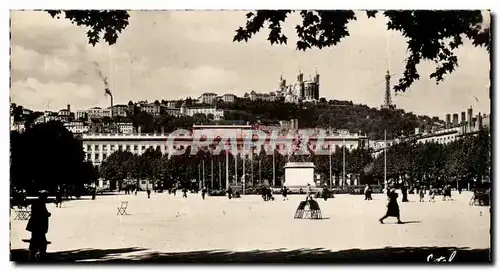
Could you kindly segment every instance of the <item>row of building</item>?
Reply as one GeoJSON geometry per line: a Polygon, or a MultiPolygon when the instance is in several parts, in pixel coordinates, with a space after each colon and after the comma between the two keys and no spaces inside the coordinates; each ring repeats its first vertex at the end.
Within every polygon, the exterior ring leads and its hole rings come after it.
{"type": "MultiPolygon", "coordinates": [[[[281,76],[277,89],[268,93],[258,93],[252,90],[250,93],[245,93],[242,98],[252,100],[250,101],[255,101],[259,100],[273,102],[280,100],[291,103],[308,102],[314,102],[319,101],[319,96],[320,76],[316,72],[313,77],[308,80],[304,80],[304,74],[300,71],[295,82],[291,84],[287,84],[286,80],[281,76]]],[[[214,105],[220,101],[227,103],[234,103],[239,97],[233,94],[225,94],[221,95],[212,92],[208,92],[203,94],[197,99],[193,101],[205,104],[214,105]]],[[[176,101],[171,101],[172,103],[176,103],[176,101]]]]}
{"type": "MultiPolygon", "coordinates": [[[[277,127],[272,127],[245,125],[193,125],[192,132],[184,134],[176,134],[173,144],[169,145],[170,134],[143,134],[139,133],[133,134],[101,134],[89,133],[82,136],[83,144],[83,148],[86,154],[86,160],[91,162],[95,165],[99,165],[114,152],[119,150],[128,151],[140,155],[150,148],[161,151],[164,154],[171,154],[180,150],[185,149],[189,146],[196,147],[200,144],[205,144],[198,141],[202,134],[209,134],[214,136],[214,138],[208,138],[203,140],[212,140],[217,137],[221,137],[228,133],[235,134],[239,142],[243,142],[245,131],[258,130],[265,132],[268,136],[272,130],[277,129],[277,127]]],[[[329,150],[333,153],[338,149],[344,147],[348,150],[352,150],[360,147],[364,148],[368,147],[368,136],[355,133],[349,133],[347,130],[327,130],[321,149],[325,151],[329,150]]],[[[287,127],[278,127],[276,149],[285,151],[287,145],[298,138],[296,134],[301,130],[292,130],[287,127]]],[[[312,135],[309,140],[314,149],[317,141],[317,136],[312,135]]],[[[245,154],[250,156],[259,153],[260,149],[253,149],[253,151],[245,154]]],[[[270,151],[271,145],[267,144],[263,146],[266,152],[270,151]]]]}
{"type": "Polygon", "coordinates": [[[445,119],[446,117],[445,127],[442,129],[437,129],[435,125],[430,129],[415,128],[415,132],[412,136],[387,140],[370,141],[370,148],[374,150],[378,154],[386,148],[404,141],[412,141],[423,144],[428,143],[448,144],[461,138],[466,135],[475,134],[481,130],[490,128],[490,115],[480,113],[473,117],[473,109],[469,108],[467,111],[467,119],[465,111],[461,113],[461,121],[459,122],[457,113],[453,114],[453,121],[451,121],[450,114],[446,114],[445,119]]]}

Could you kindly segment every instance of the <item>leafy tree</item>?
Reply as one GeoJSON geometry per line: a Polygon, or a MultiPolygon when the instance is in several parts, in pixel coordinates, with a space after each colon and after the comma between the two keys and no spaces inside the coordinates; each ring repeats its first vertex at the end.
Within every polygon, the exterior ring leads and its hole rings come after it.
{"type": "Polygon", "coordinates": [[[38,124],[28,128],[23,134],[11,132],[11,186],[28,190],[28,193],[34,193],[42,189],[53,191],[59,186],[64,185],[68,185],[77,190],[82,190],[84,184],[93,181],[93,167],[84,162],[84,154],[81,141],[77,139],[59,122],[53,121],[45,123],[38,124]]]}
{"type": "Polygon", "coordinates": [[[118,36],[129,24],[128,20],[130,16],[127,11],[119,10],[63,10],[65,11],[57,10],[49,10],[48,12],[52,17],[57,19],[64,18],[69,20],[74,24],[88,28],[87,35],[89,44],[94,46],[103,39],[107,44],[112,45],[116,43],[118,36]]]}

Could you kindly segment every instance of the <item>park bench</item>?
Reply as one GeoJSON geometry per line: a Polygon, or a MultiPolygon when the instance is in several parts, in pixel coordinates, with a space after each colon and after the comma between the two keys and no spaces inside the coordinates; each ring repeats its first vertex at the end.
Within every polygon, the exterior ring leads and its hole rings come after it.
{"type": "Polygon", "coordinates": [[[126,210],[128,206],[128,201],[121,201],[120,206],[117,207],[118,213],[117,211],[117,215],[128,215],[126,211],[126,210]]]}
{"type": "Polygon", "coordinates": [[[21,207],[14,208],[15,216],[14,220],[28,220],[31,216],[31,210],[29,206],[27,207],[19,206],[21,207]]]}

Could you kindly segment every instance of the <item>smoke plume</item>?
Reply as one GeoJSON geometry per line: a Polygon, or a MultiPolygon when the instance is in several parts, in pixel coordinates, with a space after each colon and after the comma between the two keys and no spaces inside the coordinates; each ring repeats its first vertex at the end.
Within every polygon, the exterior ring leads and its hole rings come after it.
{"type": "Polygon", "coordinates": [[[104,84],[105,88],[105,95],[110,95],[108,96],[112,97],[112,94],[109,88],[108,82],[107,81],[107,77],[103,75],[102,69],[98,63],[94,61],[95,62],[93,62],[96,68],[97,73],[102,80],[104,84]]]}

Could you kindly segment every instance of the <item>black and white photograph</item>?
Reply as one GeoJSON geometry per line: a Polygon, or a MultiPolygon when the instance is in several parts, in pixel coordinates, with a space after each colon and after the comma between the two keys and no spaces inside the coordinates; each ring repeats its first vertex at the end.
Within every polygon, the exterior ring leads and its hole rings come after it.
{"type": "Polygon", "coordinates": [[[9,44],[9,145],[5,147],[5,178],[10,196],[9,239],[10,261],[15,265],[86,263],[155,263],[159,264],[248,263],[324,263],[328,264],[395,263],[429,264],[440,263],[493,264],[492,244],[493,120],[493,27],[495,15],[491,9],[287,9],[285,5],[278,9],[10,9],[9,44]]]}

